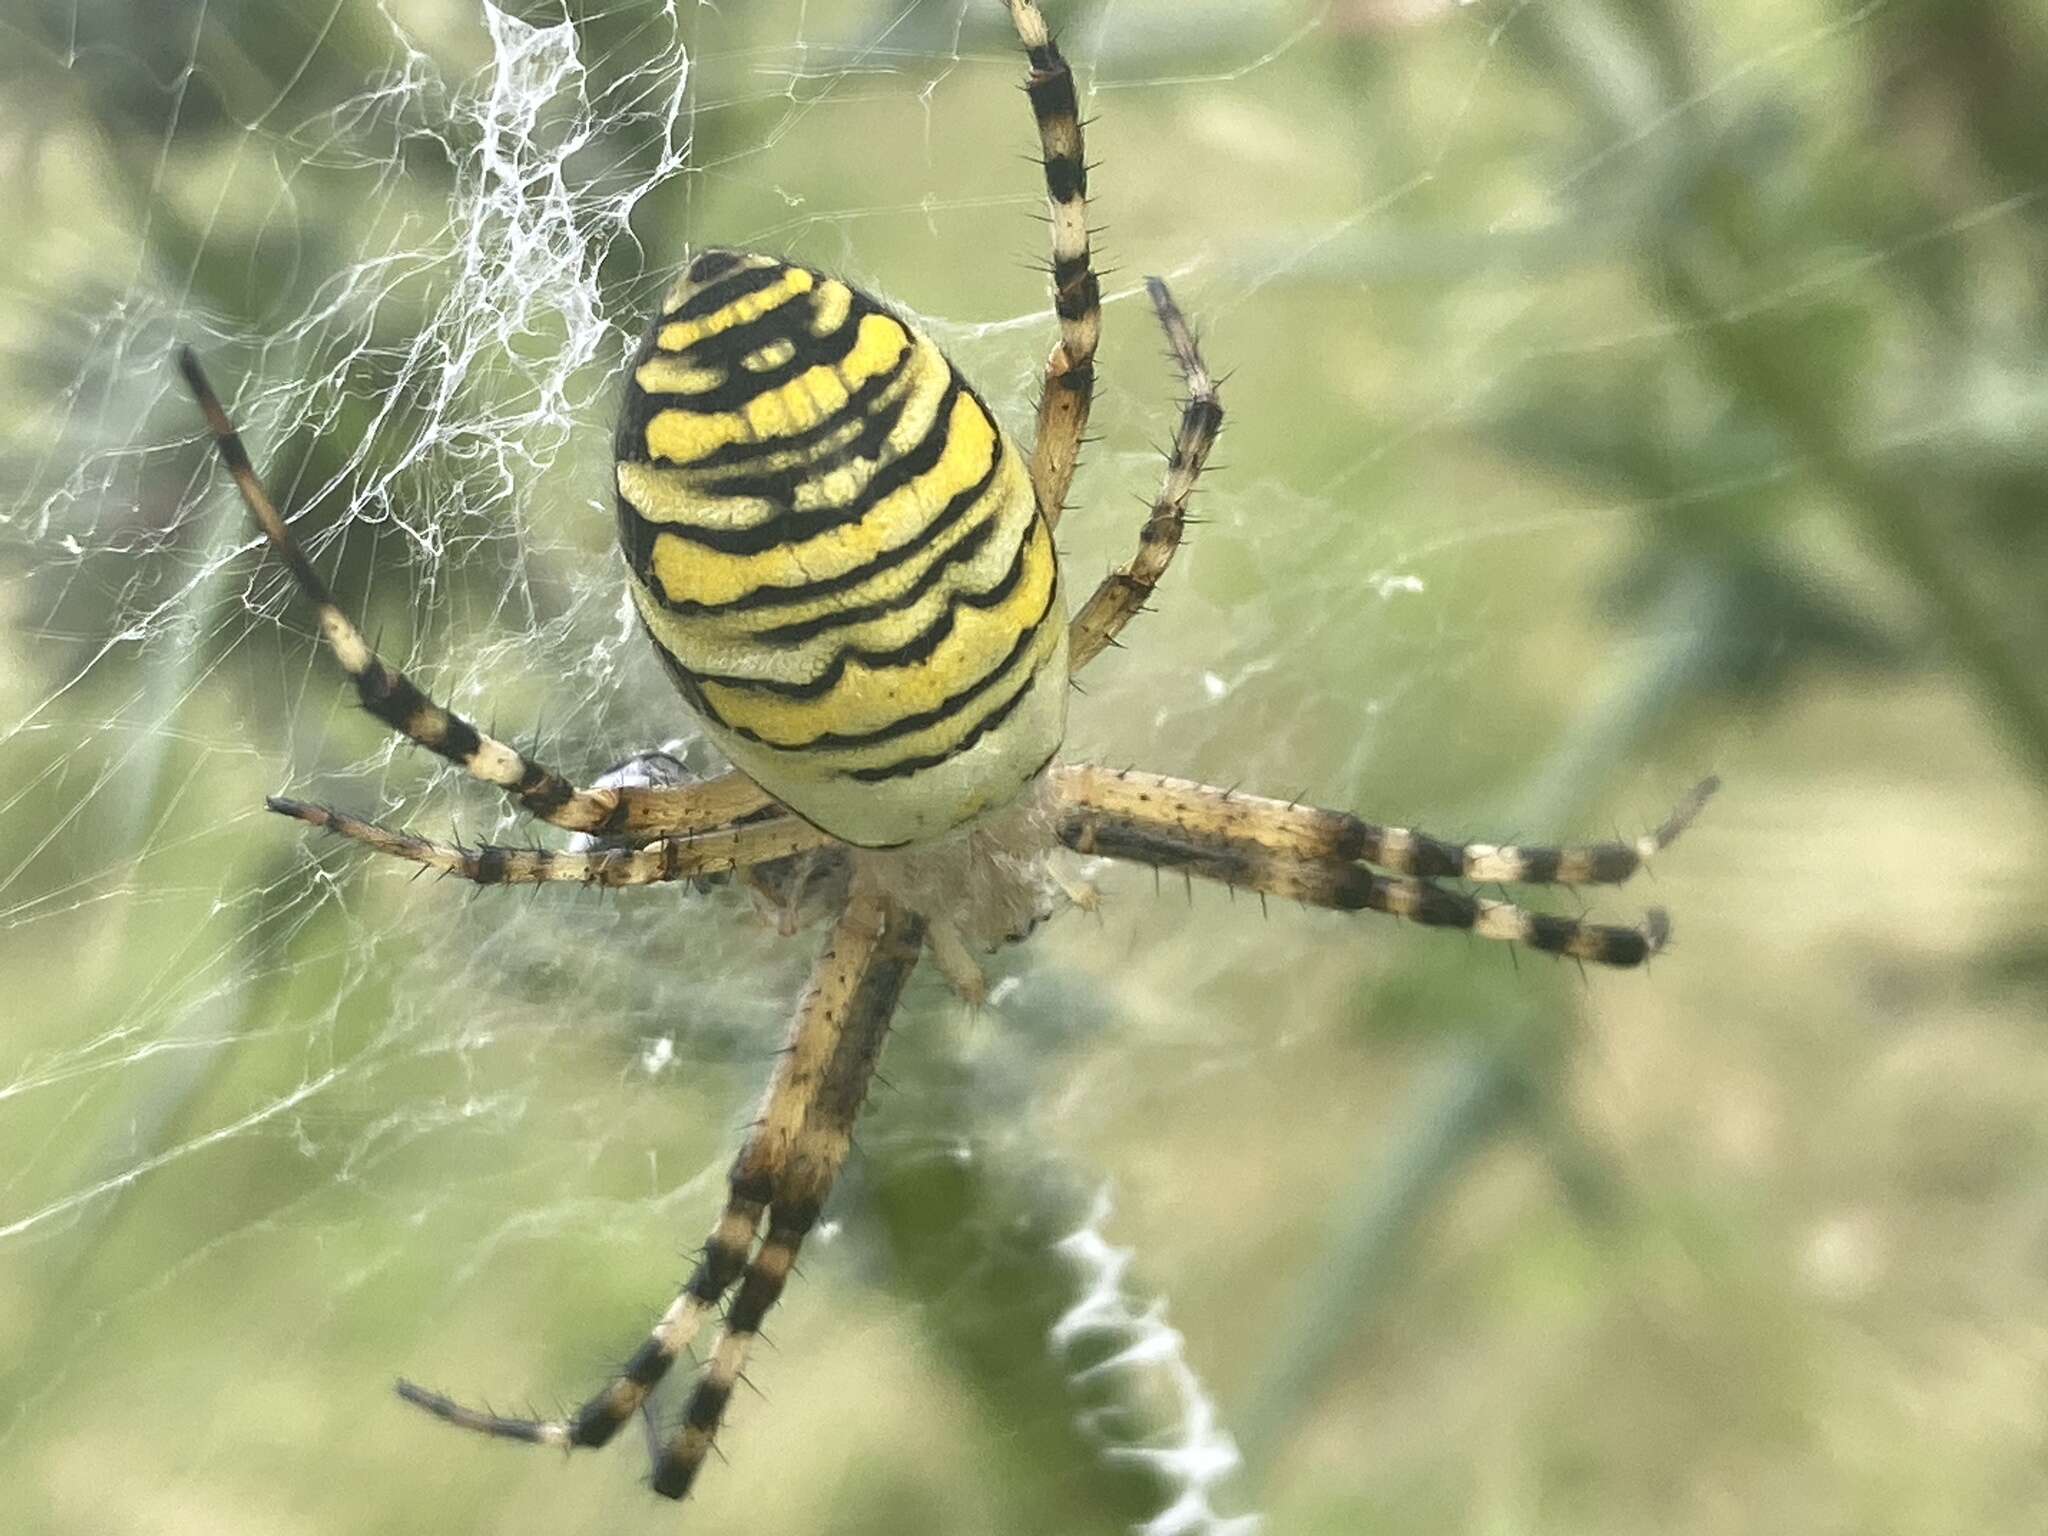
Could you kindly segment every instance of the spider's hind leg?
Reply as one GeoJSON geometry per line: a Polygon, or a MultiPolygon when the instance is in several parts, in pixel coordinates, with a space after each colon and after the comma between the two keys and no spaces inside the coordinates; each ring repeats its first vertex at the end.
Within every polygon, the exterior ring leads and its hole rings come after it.
{"type": "Polygon", "coordinates": [[[1170,868],[1229,885],[1342,910],[1374,910],[1429,926],[1459,927],[1477,935],[1615,967],[1639,965],[1669,942],[1669,919],[1653,908],[1634,926],[1603,925],[1526,910],[1511,901],[1483,898],[1444,888],[1437,879],[1571,885],[1623,882],[1684,831],[1718,785],[1709,778],[1687,795],[1658,828],[1632,841],[1554,848],[1450,843],[1410,829],[1380,826],[1342,812],[1257,797],[1163,776],[1063,764],[1054,770],[1064,841],[1083,852],[1170,868]]]}
{"type": "Polygon", "coordinates": [[[651,1474],[654,1491],[676,1500],[686,1496],[715,1441],[726,1407],[767,1314],[776,1304],[851,1148],[852,1133],[905,985],[922,952],[923,922],[856,881],[849,904],[818,964],[801,1010],[830,1022],[819,1052],[793,1047],[778,1074],[778,1085],[787,1073],[796,1085],[781,1103],[772,1087],[759,1127],[774,1126],[779,1157],[768,1179],[768,1229],[737,1287],[721,1334],[675,1428],[662,1443],[651,1474]]]}
{"type": "Polygon", "coordinates": [[[639,1347],[604,1387],[568,1416],[550,1421],[499,1416],[400,1380],[399,1396],[443,1420],[485,1435],[571,1449],[604,1445],[645,1407],[651,1394],[735,1283],[740,1287],[709,1365],[692,1393],[681,1428],[662,1439],[653,1477],[656,1490],[682,1498],[707,1453],[760,1321],[781,1293],[801,1242],[833,1185],[900,993],[918,957],[921,934],[915,918],[857,889],[818,959],[759,1110],[729,1174],[729,1198],[688,1282],[639,1347]],[[765,1214],[768,1236],[754,1248],[765,1214]]]}
{"type": "Polygon", "coordinates": [[[1558,847],[1447,841],[1414,829],[1373,823],[1349,813],[1240,793],[1169,776],[1066,763],[1052,770],[1062,805],[1072,810],[1109,813],[1189,842],[1290,858],[1361,862],[1397,875],[1505,884],[1621,884],[1632,877],[1689,827],[1720,785],[1711,775],[1688,792],[1657,827],[1633,839],[1558,847]]]}

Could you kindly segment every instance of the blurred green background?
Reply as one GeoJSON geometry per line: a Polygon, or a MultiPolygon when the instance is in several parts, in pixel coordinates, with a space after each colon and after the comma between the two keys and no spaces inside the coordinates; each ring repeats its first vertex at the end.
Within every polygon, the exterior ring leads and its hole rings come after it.
{"type": "Polygon", "coordinates": [[[533,835],[357,713],[215,469],[167,360],[197,343],[319,564],[423,683],[564,767],[592,771],[688,727],[621,610],[604,484],[617,366],[662,280],[692,245],[747,245],[830,266],[916,312],[1020,431],[1049,339],[1032,133],[1001,11],[986,2],[484,5],[480,0],[0,4],[0,145],[10,243],[0,295],[0,1486],[14,1531],[1168,1531],[1258,1514],[1268,1532],[1881,1533],[2039,1530],[2048,1505],[2048,902],[2040,886],[2048,757],[2047,15],[1971,0],[1052,3],[1083,88],[1109,301],[1095,447],[1061,538],[1078,586],[1131,547],[1174,410],[1139,276],[1167,274],[1227,382],[1228,432],[1162,599],[1076,698],[1069,750],[1481,837],[1632,834],[1710,769],[1727,789],[1643,886],[1596,894],[1601,917],[1669,906],[1678,944],[1645,973],[1590,975],[1491,946],[1106,873],[1100,921],[1071,914],[998,960],[999,1006],[970,1018],[929,975],[914,983],[856,1159],[697,1498],[681,1513],[644,1492],[635,1437],[575,1462],[443,1431],[389,1395],[399,1371],[504,1408],[574,1401],[627,1351],[684,1273],[808,959],[730,890],[472,895],[307,839],[260,809],[280,789],[444,836],[533,835]]]}

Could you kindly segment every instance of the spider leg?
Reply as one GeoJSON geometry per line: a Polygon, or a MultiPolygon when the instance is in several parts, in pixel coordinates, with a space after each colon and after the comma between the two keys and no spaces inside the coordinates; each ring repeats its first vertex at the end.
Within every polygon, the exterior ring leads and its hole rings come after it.
{"type": "MultiPolygon", "coordinates": [[[[597,798],[616,796],[616,805],[602,826],[590,829],[593,834],[630,845],[720,828],[782,810],[781,804],[738,770],[729,770],[711,778],[684,784],[624,786],[615,789],[577,792],[597,798]]],[[[559,826],[569,825],[558,816],[544,818],[559,826]]]]}
{"type": "Polygon", "coordinates": [[[830,1185],[897,999],[916,957],[916,923],[858,892],[840,918],[814,969],[757,1116],[732,1167],[728,1201],[689,1280],[629,1360],[602,1389],[564,1419],[544,1420],[505,1417],[470,1407],[401,1379],[396,1388],[403,1399],[452,1424],[493,1437],[573,1448],[602,1446],[641,1411],[650,1395],[736,1281],[742,1285],[712,1364],[693,1394],[685,1428],[667,1439],[657,1460],[656,1487],[681,1498],[711,1442],[720,1410],[738,1374],[745,1343],[779,1292],[803,1234],[830,1185]],[[759,1254],[748,1260],[770,1199],[780,1201],[759,1254]],[[836,1157],[825,1147],[827,1122],[840,1128],[836,1157]]]}
{"type": "Polygon", "coordinates": [[[816,969],[802,1008],[826,1022],[816,1049],[790,1074],[790,1087],[780,1100],[773,1089],[762,1125],[774,1124],[780,1156],[763,1181],[748,1184],[749,1194],[768,1199],[768,1230],[739,1284],[705,1371],[695,1384],[677,1427],[665,1438],[650,1478],[656,1492],[676,1500],[686,1496],[713,1445],[728,1402],[767,1314],[780,1298],[808,1231],[813,1227],[850,1150],[852,1133],[901,994],[921,952],[923,921],[862,887],[857,879],[848,907],[816,969]]]}
{"type": "Polygon", "coordinates": [[[721,825],[775,804],[772,799],[736,771],[698,785],[584,790],[427,697],[404,673],[384,662],[338,603],[290,532],[254,468],[245,447],[190,346],[178,352],[178,367],[203,413],[221,459],[261,531],[288,566],[299,589],[316,608],[321,635],[349,677],[367,711],[395,731],[457,765],[473,777],[500,788],[536,817],[573,831],[644,839],[721,825]]]}
{"type": "Polygon", "coordinates": [[[986,1002],[989,988],[986,975],[965,940],[957,924],[943,917],[927,918],[926,943],[935,965],[956,995],[974,1009],[986,1002]]]}
{"type": "Polygon", "coordinates": [[[1182,541],[1188,504],[1224,419],[1216,385],[1202,361],[1193,335],[1162,279],[1147,278],[1147,287],[1188,393],[1161,489],[1141,533],[1139,549],[1129,562],[1105,578],[1070,623],[1070,669],[1074,673],[1101,652],[1147,603],[1182,541]]]}
{"type": "Polygon", "coordinates": [[[1049,524],[1057,524],[1076,468],[1092,402],[1095,357],[1101,326],[1099,281],[1092,267],[1087,216],[1087,167],[1073,76],[1034,0],[1008,0],[1011,18],[1031,64],[1025,87],[1039,131],[1051,227],[1051,278],[1061,338],[1047,359],[1029,469],[1038,505],[1049,524]]]}
{"type": "Polygon", "coordinates": [[[636,848],[606,848],[577,852],[484,845],[465,847],[395,831],[340,810],[273,796],[265,802],[272,811],[332,832],[382,853],[482,885],[532,885],[557,882],[612,888],[656,884],[743,869],[831,845],[830,836],[791,815],[673,836],[636,848]]]}
{"type": "Polygon", "coordinates": [[[1051,770],[1061,799],[1070,809],[1122,818],[1188,844],[1303,859],[1366,863],[1397,875],[1464,879],[1480,883],[1581,885],[1624,883],[1686,830],[1719,786],[1719,778],[1707,777],[1684,796],[1658,827],[1633,839],[1564,847],[1547,847],[1448,842],[1414,829],[1373,824],[1349,813],[1248,795],[1170,777],[1084,764],[1062,764],[1051,770]]]}
{"type": "Polygon", "coordinates": [[[1338,911],[1374,910],[1425,925],[1466,929],[1477,936],[1617,967],[1638,966],[1666,945],[1670,930],[1667,915],[1654,908],[1635,926],[1604,925],[1529,911],[1513,903],[1447,890],[1428,876],[1518,880],[1610,882],[1626,879],[1648,855],[1678,836],[1714,786],[1711,780],[1693,793],[1663,826],[1634,845],[1610,844],[1578,849],[1498,849],[1485,844],[1461,847],[1369,825],[1344,813],[1285,804],[1172,779],[1076,765],[1055,770],[1062,804],[1060,836],[1078,851],[1166,869],[1338,911]],[[1392,876],[1367,868],[1361,859],[1396,869],[1392,876]],[[1507,875],[1488,872],[1507,868],[1525,871],[1507,875]]]}

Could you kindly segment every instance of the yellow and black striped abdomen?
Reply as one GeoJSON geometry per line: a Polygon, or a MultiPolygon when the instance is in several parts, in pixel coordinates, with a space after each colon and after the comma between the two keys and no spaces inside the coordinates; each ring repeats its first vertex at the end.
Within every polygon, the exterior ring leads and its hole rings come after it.
{"type": "Polygon", "coordinates": [[[1017,447],[929,338],[866,295],[833,278],[765,256],[705,252],[668,294],[631,370],[616,442],[619,531],[639,612],[678,685],[733,763],[798,813],[847,842],[883,847],[930,838],[1010,800],[1051,758],[1064,732],[1067,624],[1054,548],[1017,447]]]}

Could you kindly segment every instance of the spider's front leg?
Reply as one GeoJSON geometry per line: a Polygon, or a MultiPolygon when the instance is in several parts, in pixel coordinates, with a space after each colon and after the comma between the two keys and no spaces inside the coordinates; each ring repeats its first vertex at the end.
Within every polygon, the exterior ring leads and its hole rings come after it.
{"type": "MultiPolygon", "coordinates": [[[[1091,407],[1101,317],[1100,282],[1092,266],[1084,141],[1073,77],[1034,0],[1008,0],[1013,23],[1032,65],[1026,87],[1040,134],[1051,234],[1051,277],[1061,339],[1047,359],[1029,469],[1039,508],[1049,524],[1057,525],[1074,475],[1091,407]]],[[[1216,386],[1203,363],[1193,334],[1162,280],[1154,276],[1145,283],[1188,394],[1162,488],[1151,509],[1136,556],[1102,582],[1070,623],[1070,671],[1077,671],[1108,645],[1148,600],[1182,541],[1189,499],[1224,420],[1216,386]]]]}
{"type": "Polygon", "coordinates": [[[1172,869],[1238,887],[1340,910],[1375,910],[1430,926],[1461,928],[1485,937],[1621,968],[1640,964],[1666,944],[1670,928],[1663,912],[1654,908],[1634,927],[1594,924],[1446,889],[1434,881],[1446,878],[1505,884],[1616,884],[1627,880],[1687,828],[1719,784],[1710,777],[1688,794],[1658,828],[1635,839],[1562,848],[1449,842],[1412,829],[1378,825],[1346,813],[1248,795],[1163,776],[1074,763],[1053,769],[1063,840],[1079,851],[1172,869]]]}
{"type": "Polygon", "coordinates": [[[1187,392],[1163,482],[1143,528],[1137,554],[1103,580],[1070,623],[1069,670],[1076,673],[1102,651],[1146,605],[1182,543],[1190,500],[1225,419],[1217,388],[1202,359],[1192,331],[1161,278],[1147,278],[1147,288],[1187,392]]]}
{"type": "Polygon", "coordinates": [[[365,709],[388,727],[510,795],[525,810],[552,825],[621,842],[642,842],[729,825],[774,805],[773,799],[736,771],[697,784],[583,789],[431,699],[405,674],[382,660],[324,583],[274,505],[233,424],[189,346],[178,352],[178,367],[202,411],[220,457],[257,525],[292,573],[296,585],[316,609],[321,635],[352,682],[365,709]]]}
{"type": "Polygon", "coordinates": [[[1084,139],[1073,75],[1034,0],[1009,0],[1010,17],[1031,64],[1026,89],[1039,132],[1047,199],[1054,306],[1062,337],[1048,357],[1041,389],[1029,471],[1039,507],[1050,525],[1058,523],[1076,468],[1092,403],[1095,357],[1102,325],[1099,281],[1092,267],[1084,139]]]}
{"type": "Polygon", "coordinates": [[[784,1288],[802,1243],[836,1180],[894,1011],[919,956],[922,932],[919,920],[857,882],[812,973],[759,1111],[731,1169],[728,1201],[688,1282],[630,1359],[601,1390],[564,1419],[538,1420],[499,1417],[401,1380],[400,1396],[449,1422],[486,1435],[571,1448],[602,1446],[635,1416],[722,1299],[737,1285],[725,1326],[677,1426],[657,1447],[653,1476],[655,1491],[676,1499],[686,1495],[711,1446],[754,1337],[784,1288]],[[768,1232],[755,1247],[765,1217],[768,1232]]]}

